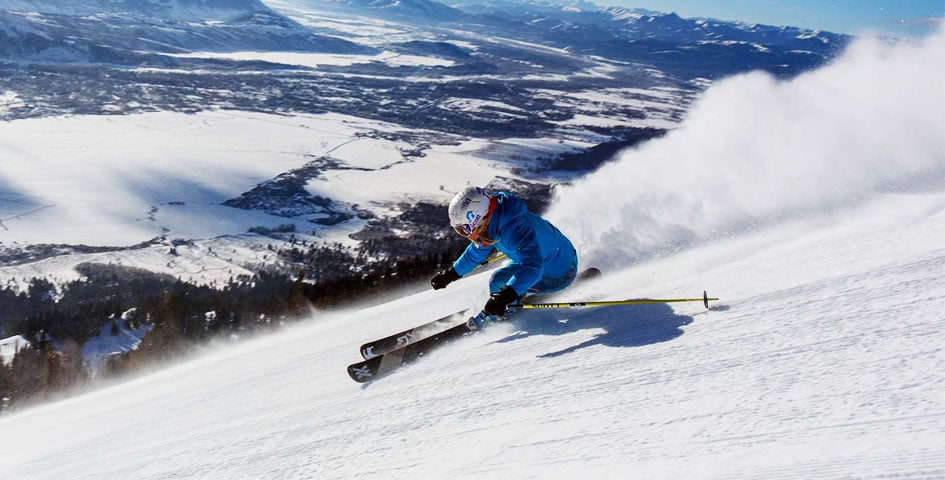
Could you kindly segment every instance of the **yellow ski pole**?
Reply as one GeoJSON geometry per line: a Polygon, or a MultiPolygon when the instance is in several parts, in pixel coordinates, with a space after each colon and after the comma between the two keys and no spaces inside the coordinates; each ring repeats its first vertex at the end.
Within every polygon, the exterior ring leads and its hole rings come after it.
{"type": "Polygon", "coordinates": [[[705,308],[709,308],[709,301],[717,301],[720,299],[708,296],[705,290],[701,298],[683,298],[661,299],[633,299],[613,301],[568,302],[560,303],[541,303],[519,304],[508,305],[510,309],[536,309],[559,308],[592,307],[629,305],[658,304],[688,302],[703,302],[705,308]]]}

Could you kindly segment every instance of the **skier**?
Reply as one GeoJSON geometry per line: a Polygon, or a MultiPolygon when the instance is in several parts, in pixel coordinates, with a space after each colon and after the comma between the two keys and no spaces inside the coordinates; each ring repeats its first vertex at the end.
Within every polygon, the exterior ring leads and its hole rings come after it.
{"type": "Polygon", "coordinates": [[[479,187],[468,187],[454,196],[448,210],[450,225],[460,235],[469,239],[471,243],[452,266],[436,274],[431,281],[432,288],[439,290],[472,271],[496,248],[510,259],[511,263],[493,273],[489,284],[490,296],[481,313],[469,320],[469,329],[479,329],[505,315],[508,306],[526,294],[556,292],[572,284],[577,275],[578,261],[576,252],[570,240],[548,221],[536,214],[529,212],[523,200],[508,192],[488,193],[479,187]]]}

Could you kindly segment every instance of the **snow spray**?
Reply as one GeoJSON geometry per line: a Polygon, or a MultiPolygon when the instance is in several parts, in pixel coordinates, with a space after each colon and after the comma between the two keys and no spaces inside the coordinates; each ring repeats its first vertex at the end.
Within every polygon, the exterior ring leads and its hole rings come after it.
{"type": "Polygon", "coordinates": [[[561,191],[547,216],[577,243],[584,264],[627,265],[721,237],[734,236],[756,227],[851,208],[888,192],[940,191],[945,186],[945,39],[944,23],[936,34],[919,40],[857,39],[832,63],[789,80],[779,81],[767,73],[753,72],[730,77],[711,86],[693,105],[680,127],[663,137],[618,154],[616,160],[561,191]]]}

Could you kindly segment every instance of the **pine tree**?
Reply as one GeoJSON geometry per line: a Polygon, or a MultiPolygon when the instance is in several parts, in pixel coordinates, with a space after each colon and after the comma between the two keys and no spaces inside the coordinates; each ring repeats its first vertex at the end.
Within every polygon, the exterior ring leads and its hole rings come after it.
{"type": "Polygon", "coordinates": [[[45,358],[41,349],[29,346],[19,351],[11,363],[11,378],[12,382],[10,400],[11,406],[26,404],[39,399],[45,389],[46,381],[46,371],[45,358]]]}
{"type": "Polygon", "coordinates": [[[288,306],[287,315],[291,318],[302,318],[308,311],[309,304],[306,293],[306,285],[304,281],[305,272],[304,268],[299,270],[296,280],[288,296],[288,306]]]}
{"type": "Polygon", "coordinates": [[[12,395],[13,381],[13,376],[11,367],[0,359],[0,414],[2,414],[6,408],[12,395]]]}

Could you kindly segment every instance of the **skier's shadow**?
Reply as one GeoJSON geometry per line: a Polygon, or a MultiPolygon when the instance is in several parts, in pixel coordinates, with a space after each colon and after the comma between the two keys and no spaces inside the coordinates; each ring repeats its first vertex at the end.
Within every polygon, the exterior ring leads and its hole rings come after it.
{"type": "Polygon", "coordinates": [[[604,330],[589,339],[565,349],[538,355],[542,358],[557,357],[585,348],[597,345],[613,347],[636,347],[670,341],[680,336],[685,332],[681,328],[693,322],[693,317],[675,314],[668,305],[662,304],[647,305],[619,306],[579,309],[547,310],[524,314],[512,319],[512,323],[519,331],[499,341],[501,343],[510,342],[536,335],[547,335],[560,336],[588,329],[604,330]]]}

